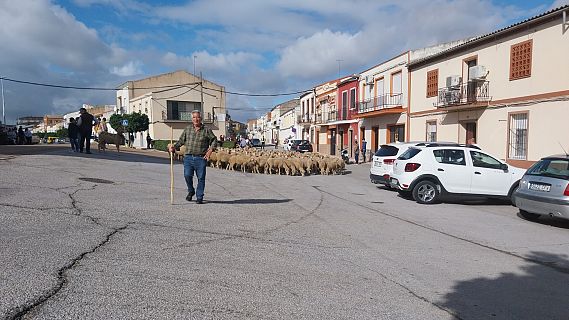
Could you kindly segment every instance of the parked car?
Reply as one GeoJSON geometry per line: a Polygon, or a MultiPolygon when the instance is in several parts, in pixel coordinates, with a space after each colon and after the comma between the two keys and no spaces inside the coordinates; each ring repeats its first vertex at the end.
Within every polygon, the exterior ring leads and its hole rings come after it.
{"type": "Polygon", "coordinates": [[[251,146],[254,147],[261,147],[261,143],[260,139],[254,138],[250,140],[251,146]]]}
{"type": "Polygon", "coordinates": [[[396,159],[411,146],[423,146],[430,143],[423,141],[418,141],[416,142],[397,142],[381,145],[379,149],[375,153],[372,158],[372,163],[370,169],[370,179],[373,184],[383,184],[390,187],[390,177],[393,170],[393,164],[396,159]]]}
{"type": "Polygon", "coordinates": [[[288,139],[285,143],[283,147],[284,147],[284,149],[288,151],[292,151],[292,149],[293,145],[297,145],[304,140],[298,139],[288,139]]]}
{"type": "Polygon", "coordinates": [[[424,204],[430,204],[438,202],[443,198],[451,196],[474,197],[511,198],[513,192],[517,187],[525,171],[524,169],[511,166],[482,151],[477,146],[463,145],[434,144],[411,147],[395,160],[390,183],[404,196],[412,196],[415,201],[424,204]]]}
{"type": "Polygon", "coordinates": [[[521,216],[532,221],[536,220],[540,217],[546,215],[569,219],[569,155],[553,155],[555,156],[544,157],[529,168],[521,180],[519,187],[514,193],[514,204],[519,208],[521,216]]]}
{"type": "Polygon", "coordinates": [[[295,140],[293,141],[298,141],[296,144],[296,142],[291,145],[290,148],[291,151],[302,152],[300,153],[309,152],[313,152],[313,148],[309,141],[307,140],[295,140]]]}

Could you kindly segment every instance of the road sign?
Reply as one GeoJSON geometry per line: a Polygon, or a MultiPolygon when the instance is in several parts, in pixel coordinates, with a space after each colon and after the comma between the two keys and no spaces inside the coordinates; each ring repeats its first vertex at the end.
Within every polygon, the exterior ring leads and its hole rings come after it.
{"type": "Polygon", "coordinates": [[[128,126],[128,120],[127,119],[123,119],[122,122],[122,126],[126,126],[124,127],[128,126]]]}

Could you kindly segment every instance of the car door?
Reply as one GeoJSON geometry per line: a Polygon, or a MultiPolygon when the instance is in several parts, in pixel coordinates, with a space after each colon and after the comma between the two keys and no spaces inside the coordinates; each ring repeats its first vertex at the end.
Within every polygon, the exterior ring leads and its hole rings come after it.
{"type": "Polygon", "coordinates": [[[461,149],[454,149],[451,148],[447,149],[437,149],[432,151],[435,159],[434,173],[447,191],[454,193],[469,193],[471,182],[466,163],[465,151],[461,149]]]}
{"type": "Polygon", "coordinates": [[[511,184],[511,174],[502,168],[503,163],[488,154],[478,151],[470,150],[469,154],[471,159],[472,167],[472,178],[471,191],[473,194],[496,195],[505,196],[508,194],[511,184]]]}

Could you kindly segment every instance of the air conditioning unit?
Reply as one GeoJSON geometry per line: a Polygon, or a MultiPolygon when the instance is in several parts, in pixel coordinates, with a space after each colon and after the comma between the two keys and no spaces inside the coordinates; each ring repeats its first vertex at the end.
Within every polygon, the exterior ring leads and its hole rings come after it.
{"type": "Polygon", "coordinates": [[[366,85],[374,85],[374,81],[373,76],[369,76],[369,75],[365,77],[365,81],[366,85]]]}
{"type": "Polygon", "coordinates": [[[456,87],[460,86],[462,80],[460,76],[456,75],[453,75],[446,78],[446,87],[456,87]]]}
{"type": "Polygon", "coordinates": [[[484,79],[487,75],[488,73],[485,67],[481,65],[477,65],[469,68],[469,81],[472,80],[480,80],[484,79]]]}

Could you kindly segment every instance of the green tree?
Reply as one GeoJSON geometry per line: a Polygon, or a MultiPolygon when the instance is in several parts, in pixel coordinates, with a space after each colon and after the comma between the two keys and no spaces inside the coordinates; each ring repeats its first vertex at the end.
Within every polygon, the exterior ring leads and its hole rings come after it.
{"type": "Polygon", "coordinates": [[[119,114],[113,114],[109,119],[109,123],[112,128],[116,131],[119,132],[124,130],[122,126],[122,121],[124,118],[124,116],[119,114]]]}
{"type": "Polygon", "coordinates": [[[127,130],[130,132],[134,132],[134,133],[148,130],[149,126],[149,119],[147,115],[140,112],[136,113],[133,113],[129,115],[128,114],[128,118],[129,124],[127,130]]]}
{"type": "Polygon", "coordinates": [[[68,129],[66,128],[61,128],[56,131],[55,135],[60,138],[67,138],[68,136],[68,129]]]}

